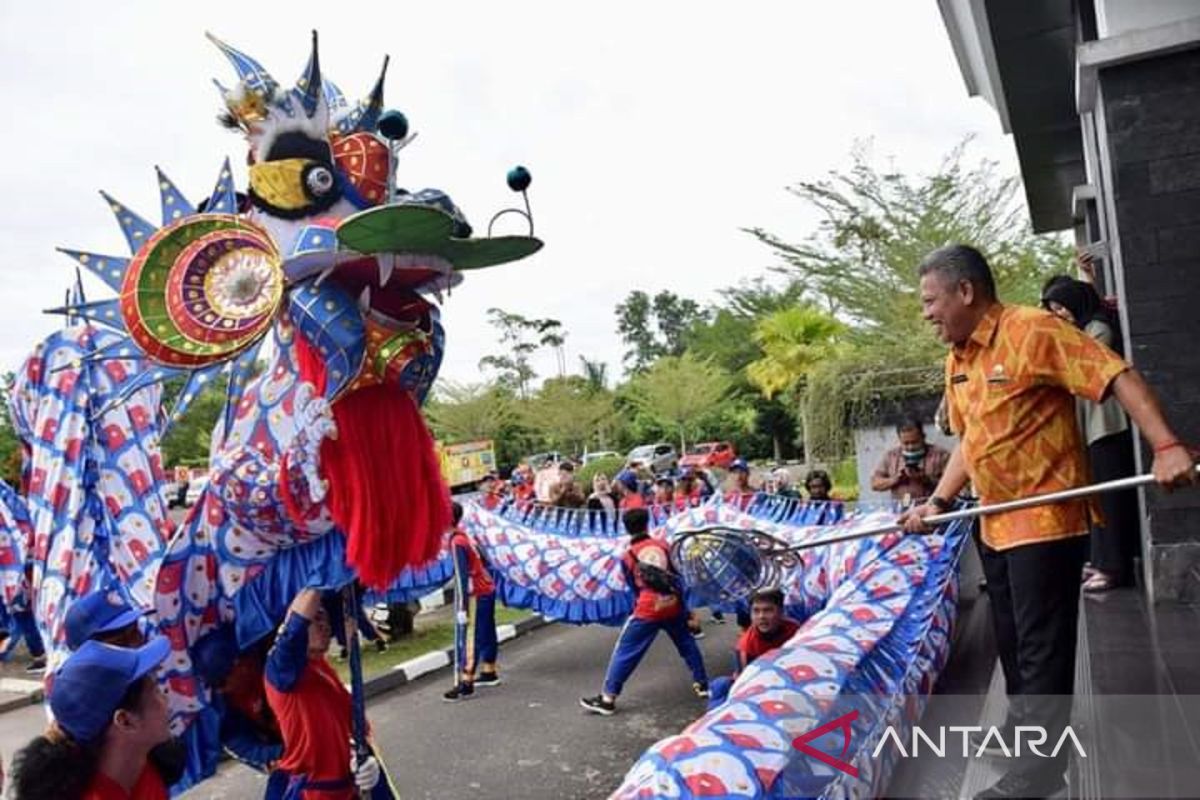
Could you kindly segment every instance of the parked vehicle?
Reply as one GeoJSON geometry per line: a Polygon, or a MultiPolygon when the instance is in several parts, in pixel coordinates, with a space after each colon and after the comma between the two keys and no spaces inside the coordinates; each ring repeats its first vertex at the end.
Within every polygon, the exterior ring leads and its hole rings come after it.
{"type": "Polygon", "coordinates": [[[737,457],[736,451],[731,442],[709,442],[700,443],[688,448],[687,452],[680,460],[680,467],[707,468],[718,467],[726,469],[737,457]]]}
{"type": "Polygon", "coordinates": [[[626,466],[635,462],[655,473],[676,469],[679,464],[678,454],[672,444],[661,442],[657,443],[639,446],[630,451],[626,459],[626,466]]]}
{"type": "Polygon", "coordinates": [[[582,458],[582,464],[585,465],[594,461],[606,458],[616,457],[620,457],[620,453],[613,451],[594,451],[585,454],[582,458]]]}
{"type": "Polygon", "coordinates": [[[478,440],[466,442],[447,444],[437,442],[436,447],[443,476],[451,490],[462,487],[472,487],[482,480],[484,476],[496,469],[494,446],[492,440],[478,440]]]}
{"type": "Polygon", "coordinates": [[[535,471],[540,469],[548,462],[556,465],[564,461],[569,460],[565,455],[557,451],[547,451],[549,452],[536,453],[524,458],[523,462],[529,464],[535,471]]]}
{"type": "Polygon", "coordinates": [[[184,507],[190,508],[198,501],[201,494],[208,484],[208,476],[201,476],[189,482],[185,497],[184,507]]]}

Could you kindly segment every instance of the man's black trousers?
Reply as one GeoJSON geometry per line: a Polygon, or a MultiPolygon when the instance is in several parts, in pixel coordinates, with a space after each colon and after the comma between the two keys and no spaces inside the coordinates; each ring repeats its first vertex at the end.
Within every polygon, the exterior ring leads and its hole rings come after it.
{"type": "MultiPolygon", "coordinates": [[[[1007,725],[1041,726],[1048,734],[1046,752],[1052,750],[1069,721],[1074,684],[1078,614],[1082,567],[1088,547],[1088,537],[1082,535],[1042,543],[1028,544],[1001,551],[993,550],[980,540],[978,546],[985,575],[997,647],[1005,678],[1010,707],[1007,725]]],[[[1058,760],[1065,767],[1065,757],[1071,747],[1064,747],[1058,760]]]]}

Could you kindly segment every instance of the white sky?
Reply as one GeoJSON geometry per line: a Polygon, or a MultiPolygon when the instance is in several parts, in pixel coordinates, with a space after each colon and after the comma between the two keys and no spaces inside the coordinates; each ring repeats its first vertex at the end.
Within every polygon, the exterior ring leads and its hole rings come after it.
{"type": "MultiPolygon", "coordinates": [[[[55,245],[125,256],[124,239],[96,190],[103,188],[153,222],[159,221],[153,166],[158,163],[194,202],[208,195],[223,157],[233,158],[240,188],[246,186],[243,143],[213,121],[220,104],[210,77],[232,83],[232,68],[202,34],[207,29],[261,61],[283,85],[291,85],[307,60],[310,28],[320,30],[322,69],[353,99],[369,90],[384,54],[391,53],[386,105],[403,110],[419,137],[403,154],[398,183],[410,190],[432,185],[448,192],[482,235],[493,212],[520,201],[503,183],[507,168],[521,162],[532,171],[531,203],[544,250],[528,260],[470,274],[442,309],[449,342],[441,376],[460,381],[479,380],[478,358],[498,348],[484,315],[488,306],[565,322],[569,368],[577,371],[579,354],[609,362],[611,376],[621,371],[613,308],[631,289],[672,290],[708,303],[722,287],[766,272],[773,256],[739,228],[759,225],[796,240],[812,230],[814,217],[783,187],[847,164],[853,141],[868,138],[903,171],[930,169],[963,135],[979,134],[971,153],[998,159],[1015,174],[1014,152],[993,111],[981,100],[968,98],[934,0],[741,2],[422,2],[20,2],[3,0],[0,11],[0,101],[8,111],[0,134],[5,196],[0,217],[0,367],[13,368],[36,341],[62,323],[39,312],[60,303],[74,265],[55,245]]],[[[107,289],[86,275],[89,300],[109,296],[107,289]]],[[[543,376],[554,370],[547,353],[536,362],[543,376]]]]}

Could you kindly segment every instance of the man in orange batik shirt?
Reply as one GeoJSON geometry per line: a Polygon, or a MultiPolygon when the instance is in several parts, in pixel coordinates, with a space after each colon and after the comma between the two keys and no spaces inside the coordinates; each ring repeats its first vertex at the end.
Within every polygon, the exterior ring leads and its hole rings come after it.
{"type": "MultiPolygon", "coordinates": [[[[1154,453],[1153,473],[1160,484],[1169,487],[1195,480],[1194,459],[1167,425],[1156,398],[1141,376],[1117,355],[1075,327],[1042,310],[999,303],[989,265],[977,249],[956,244],[930,252],[919,267],[923,316],[951,348],[946,360],[946,394],[951,427],[961,439],[930,499],[901,517],[910,532],[927,531],[923,517],[949,509],[951,501],[970,478],[984,505],[1085,485],[1090,480],[1085,451],[1076,423],[1073,394],[1098,402],[1112,394],[1127,411],[1154,453]]],[[[1050,751],[1069,722],[1073,687],[1081,567],[1084,560],[1092,501],[1076,500],[983,517],[980,546],[997,644],[1009,697],[1009,714],[1003,731],[1011,751],[1016,725],[1044,727],[1050,751]]],[[[1061,789],[1069,746],[1055,758],[1018,759],[1014,768],[978,797],[1045,797],[1061,789]]]]}

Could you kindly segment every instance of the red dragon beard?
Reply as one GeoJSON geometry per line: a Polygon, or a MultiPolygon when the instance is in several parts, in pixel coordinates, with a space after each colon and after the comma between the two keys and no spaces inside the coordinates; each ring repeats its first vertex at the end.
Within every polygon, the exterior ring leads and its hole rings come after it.
{"type": "MultiPolygon", "coordinates": [[[[326,499],[335,522],[347,537],[346,559],[364,585],[381,590],[397,578],[402,568],[427,564],[438,555],[445,532],[452,526],[449,492],[443,478],[433,439],[411,394],[394,386],[376,385],[348,392],[331,404],[338,438],[325,440],[322,444],[320,470],[329,485],[326,499]]],[[[325,367],[322,359],[301,335],[295,337],[299,375],[322,393],[325,387],[325,367]]]]}

